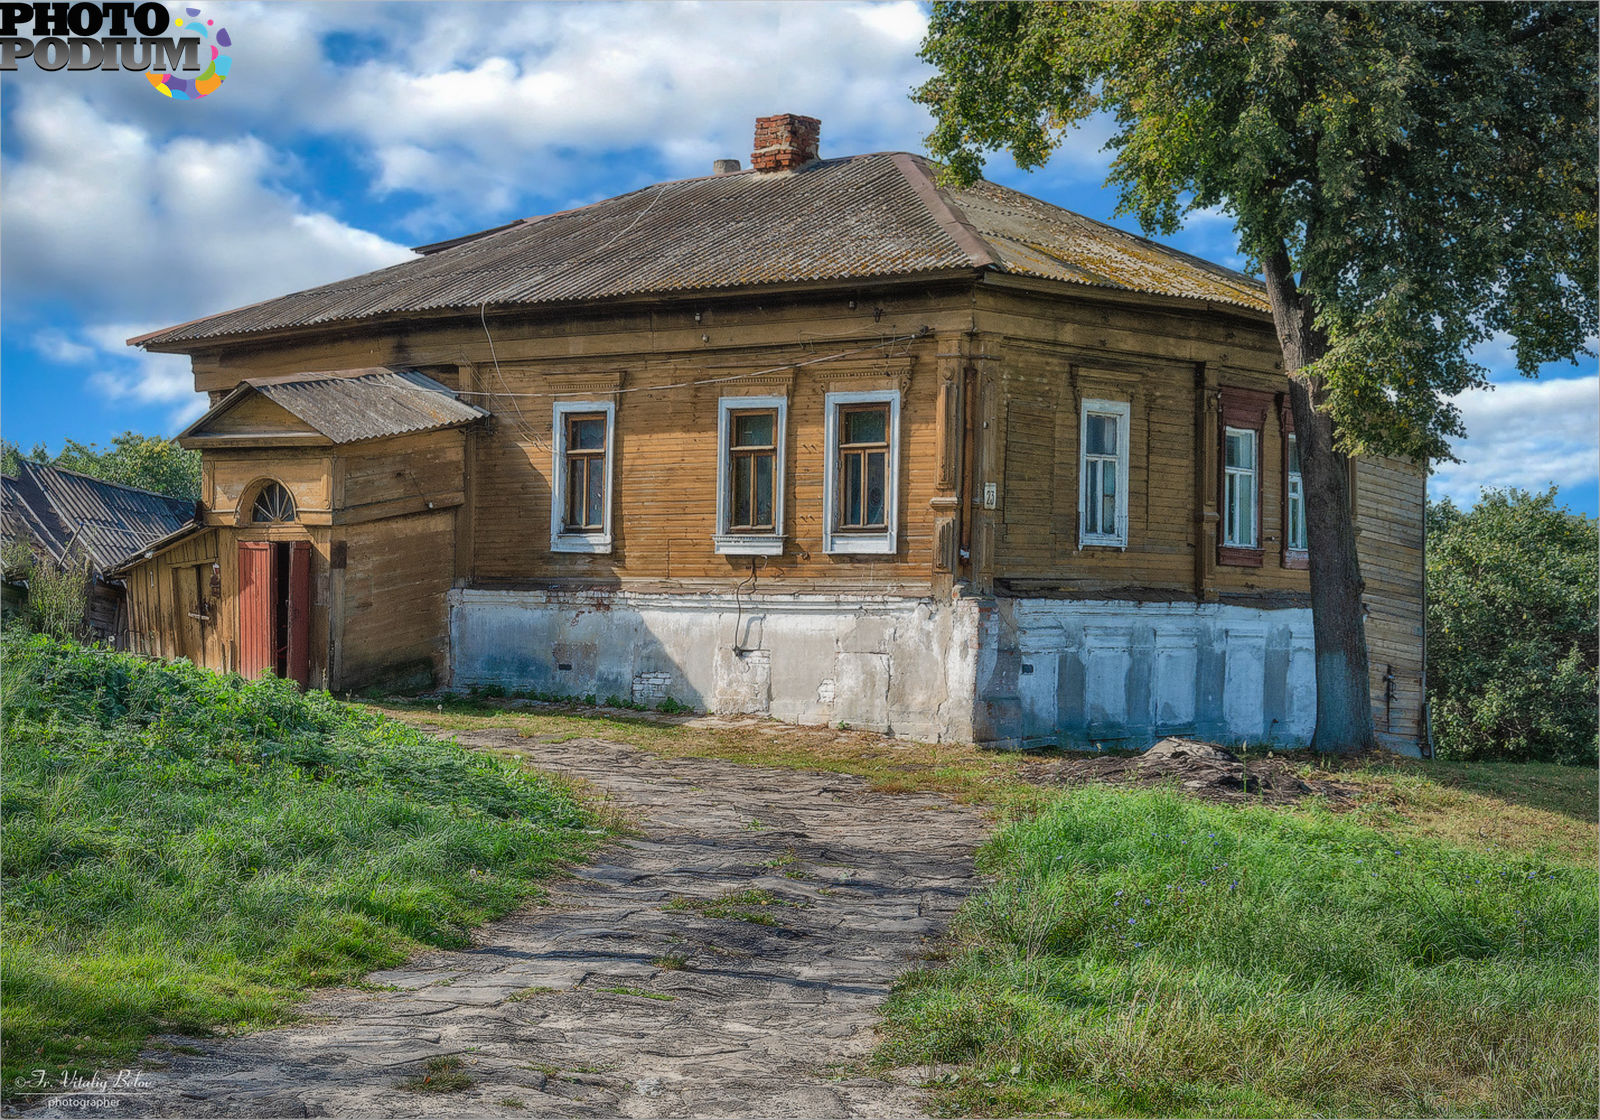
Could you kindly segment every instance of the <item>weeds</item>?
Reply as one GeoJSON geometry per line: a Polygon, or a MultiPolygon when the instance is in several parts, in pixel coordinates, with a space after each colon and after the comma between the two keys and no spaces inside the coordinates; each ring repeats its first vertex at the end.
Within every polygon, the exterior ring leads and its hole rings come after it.
{"type": "Polygon", "coordinates": [[[624,995],[664,1002],[674,1001],[677,997],[673,995],[630,986],[613,986],[599,989],[599,991],[610,994],[624,995]]]}
{"type": "Polygon", "coordinates": [[[454,1056],[438,1056],[427,1060],[425,1073],[401,1083],[400,1088],[407,1091],[442,1093],[459,1092],[471,1087],[473,1082],[463,1069],[460,1059],[454,1056]]]}
{"type": "Polygon", "coordinates": [[[681,897],[672,900],[663,906],[663,910],[673,912],[696,912],[708,918],[737,920],[759,925],[776,927],[780,924],[767,908],[788,906],[797,907],[803,903],[783,899],[767,889],[755,888],[730,892],[712,899],[681,897]]]}

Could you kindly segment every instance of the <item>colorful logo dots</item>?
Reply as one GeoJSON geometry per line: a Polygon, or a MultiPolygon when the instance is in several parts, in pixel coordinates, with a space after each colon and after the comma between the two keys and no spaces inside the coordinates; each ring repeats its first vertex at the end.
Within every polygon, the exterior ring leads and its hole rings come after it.
{"type": "Polygon", "coordinates": [[[186,28],[188,32],[198,37],[200,52],[209,51],[209,62],[203,72],[193,79],[185,78],[172,73],[147,73],[146,78],[158,93],[175,100],[198,100],[216,91],[227,77],[231,68],[231,55],[220,53],[219,48],[231,48],[232,44],[228,31],[222,27],[215,27],[214,32],[207,30],[213,27],[214,21],[206,18],[203,23],[196,19],[202,14],[199,8],[184,8],[187,19],[181,17],[174,20],[174,27],[186,28]]]}

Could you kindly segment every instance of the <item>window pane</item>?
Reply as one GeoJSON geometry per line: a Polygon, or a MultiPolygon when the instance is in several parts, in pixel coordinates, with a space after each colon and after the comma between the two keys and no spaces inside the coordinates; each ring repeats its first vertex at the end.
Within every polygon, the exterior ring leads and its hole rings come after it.
{"type": "Polygon", "coordinates": [[[887,441],[887,419],[888,413],[886,407],[848,411],[844,413],[844,443],[882,443],[887,441]]]}
{"type": "Polygon", "coordinates": [[[1100,475],[1103,465],[1101,460],[1090,460],[1085,463],[1085,522],[1084,533],[1092,535],[1103,533],[1099,516],[1100,507],[1095,498],[1101,488],[1100,475]]]}
{"type": "Polygon", "coordinates": [[[1254,546],[1254,523],[1253,497],[1247,479],[1240,479],[1239,510],[1239,528],[1238,543],[1244,546],[1254,546]]]}
{"type": "Polygon", "coordinates": [[[1305,510],[1302,483],[1296,475],[1289,480],[1289,547],[1293,549],[1304,549],[1306,539],[1305,510]]]}
{"type": "Polygon", "coordinates": [[[862,457],[858,454],[849,454],[844,456],[843,467],[843,524],[847,526],[859,526],[863,524],[862,515],[862,490],[861,481],[862,457]]]}
{"type": "Polygon", "coordinates": [[[1088,454],[1103,455],[1117,455],[1117,445],[1118,425],[1116,417],[1090,413],[1087,419],[1087,430],[1086,449],[1088,454]]]}
{"type": "Polygon", "coordinates": [[[886,455],[882,452],[874,452],[867,455],[868,465],[866,525],[882,525],[885,520],[885,490],[886,455]]]}
{"type": "Polygon", "coordinates": [[[734,444],[741,447],[758,446],[773,446],[774,416],[770,413],[750,413],[734,415],[734,444]]]}
{"type": "Polygon", "coordinates": [[[733,503],[733,524],[740,526],[751,526],[751,487],[750,483],[751,459],[747,455],[734,456],[733,465],[732,491],[733,503]]]}
{"type": "Polygon", "coordinates": [[[1229,429],[1226,438],[1226,466],[1254,469],[1254,432],[1238,431],[1229,429]]]}
{"type": "Polygon", "coordinates": [[[760,455],[755,458],[755,492],[756,518],[753,524],[764,526],[773,525],[773,477],[774,457],[770,455],[760,455]]]}
{"type": "Polygon", "coordinates": [[[1104,462],[1102,466],[1101,517],[1102,532],[1108,535],[1114,535],[1116,531],[1116,488],[1117,474],[1115,466],[1109,462],[1104,462]]]}
{"type": "Polygon", "coordinates": [[[603,417],[588,417],[570,420],[568,447],[573,450],[594,450],[603,449],[605,421],[603,417]]]}
{"type": "Polygon", "coordinates": [[[1238,476],[1229,473],[1225,480],[1225,517],[1224,540],[1226,544],[1235,544],[1238,540],[1238,476]]]}
{"type": "Polygon", "coordinates": [[[568,527],[580,527],[583,522],[582,514],[583,496],[585,484],[585,462],[581,460],[568,460],[567,496],[565,520],[568,527]]]}
{"type": "Polygon", "coordinates": [[[604,482],[603,459],[590,459],[587,465],[587,504],[585,524],[591,526],[601,525],[604,502],[604,482]]]}
{"type": "Polygon", "coordinates": [[[1297,438],[1291,435],[1288,439],[1288,451],[1289,473],[1297,475],[1301,473],[1300,460],[1297,438]]]}

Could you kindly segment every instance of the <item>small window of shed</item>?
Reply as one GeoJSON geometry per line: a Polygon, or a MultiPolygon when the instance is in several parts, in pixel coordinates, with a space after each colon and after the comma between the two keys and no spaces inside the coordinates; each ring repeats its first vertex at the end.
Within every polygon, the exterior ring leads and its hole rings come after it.
{"type": "Polygon", "coordinates": [[[296,512],[292,497],[284,486],[277,482],[271,481],[264,485],[258,494],[253,505],[251,519],[253,523],[264,524],[287,522],[295,520],[296,512]]]}

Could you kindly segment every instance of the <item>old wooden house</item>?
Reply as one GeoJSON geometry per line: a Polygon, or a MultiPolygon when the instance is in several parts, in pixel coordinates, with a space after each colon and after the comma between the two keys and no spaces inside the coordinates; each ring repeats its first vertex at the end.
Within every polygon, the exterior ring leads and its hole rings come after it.
{"type": "MultiPolygon", "coordinates": [[[[0,533],[6,541],[24,541],[39,564],[84,563],[90,576],[83,631],[91,639],[122,648],[128,643],[129,625],[124,582],[113,574],[123,559],[192,523],[196,514],[195,502],[23,459],[14,475],[0,476],[0,533]]],[[[21,609],[27,598],[26,580],[18,587],[7,587],[8,612],[21,609]]]]}
{"type": "MultiPolygon", "coordinates": [[[[1313,728],[1314,680],[1303,505],[1280,354],[1258,281],[990,183],[946,190],[926,161],[903,152],[819,159],[816,120],[788,115],[759,120],[751,168],[719,160],[715,172],[439,243],[390,268],[135,338],[145,349],[185,354],[214,407],[180,437],[203,452],[203,521],[128,567],[133,627],[145,649],[244,673],[277,672],[322,688],[484,684],[653,702],[665,697],[709,709],[983,742],[1143,743],[1169,732],[1292,744],[1313,728]]],[[[1422,468],[1366,459],[1353,468],[1378,729],[1390,746],[1414,750],[1422,731],[1422,468]]]]}

